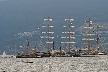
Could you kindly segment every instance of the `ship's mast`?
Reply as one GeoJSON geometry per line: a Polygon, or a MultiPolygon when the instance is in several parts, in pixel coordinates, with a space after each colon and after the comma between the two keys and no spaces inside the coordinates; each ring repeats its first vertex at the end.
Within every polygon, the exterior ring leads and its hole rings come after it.
{"type": "Polygon", "coordinates": [[[98,30],[99,26],[97,24],[96,29],[96,48],[98,52],[99,44],[99,37],[98,30]]]}
{"type": "Polygon", "coordinates": [[[44,19],[44,21],[48,21],[48,25],[46,26],[41,26],[44,27],[48,27],[48,31],[46,32],[42,32],[43,34],[47,34],[47,36],[41,36],[41,38],[47,38],[47,42],[46,40],[47,46],[47,52],[49,52],[50,47],[50,43],[54,43],[50,41],[50,39],[54,39],[54,37],[50,37],[50,34],[53,34],[55,32],[50,32],[50,28],[54,27],[50,25],[50,22],[53,20],[48,17],[47,19],[44,19]]]}
{"type": "MultiPolygon", "coordinates": [[[[28,50],[30,45],[29,40],[27,38],[27,42],[26,49],[28,50]]],[[[27,52],[26,54],[28,54],[28,51],[27,52]]]]}
{"type": "Polygon", "coordinates": [[[95,29],[94,29],[96,32],[96,50],[98,53],[99,49],[99,36],[98,31],[99,25],[97,24],[95,29]]]}
{"type": "Polygon", "coordinates": [[[37,47],[38,49],[38,45],[37,38],[36,36],[36,43],[35,48],[35,52],[38,52],[37,47]]]}
{"type": "Polygon", "coordinates": [[[71,26],[73,29],[74,25],[73,27],[72,22],[74,19],[71,19],[70,16],[67,20],[66,18],[65,21],[69,21],[69,22],[68,26],[62,26],[64,27],[68,27],[68,32],[61,32],[63,33],[67,33],[68,35],[68,37],[60,37],[63,38],[68,38],[68,42],[60,42],[63,43],[67,43],[68,45],[68,53],[70,53],[70,45],[71,43],[75,43],[76,42],[71,42],[72,37],[74,40],[75,37],[70,36],[72,35],[76,32],[71,32],[71,26]]]}
{"type": "Polygon", "coordinates": [[[24,48],[22,49],[26,50],[26,51],[27,56],[29,51],[30,52],[34,53],[35,51],[30,48],[30,44],[28,39],[27,38],[27,43],[26,47],[20,46],[20,48],[24,48]]]}
{"type": "MultiPolygon", "coordinates": [[[[92,34],[90,34],[90,31],[92,27],[91,27],[92,21],[90,20],[90,17],[88,21],[85,21],[86,23],[88,23],[88,29],[89,29],[89,31],[88,31],[88,54],[90,54],[90,40],[92,40],[92,39],[90,39],[92,34]]],[[[94,39],[93,40],[94,40],[94,39]]]]}

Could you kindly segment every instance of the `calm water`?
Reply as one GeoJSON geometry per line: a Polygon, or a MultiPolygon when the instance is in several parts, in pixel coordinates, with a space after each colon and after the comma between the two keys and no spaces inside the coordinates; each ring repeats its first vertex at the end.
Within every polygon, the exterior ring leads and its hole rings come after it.
{"type": "Polygon", "coordinates": [[[24,59],[18,58],[0,58],[0,72],[4,72],[2,71],[9,72],[108,72],[108,56],[100,56],[98,57],[65,57],[61,58],[57,57],[51,58],[53,57],[47,58],[31,58],[33,59],[29,58],[26,59],[22,58],[24,59]],[[33,61],[33,63],[24,63],[28,61],[32,61],[31,62],[33,61]]]}

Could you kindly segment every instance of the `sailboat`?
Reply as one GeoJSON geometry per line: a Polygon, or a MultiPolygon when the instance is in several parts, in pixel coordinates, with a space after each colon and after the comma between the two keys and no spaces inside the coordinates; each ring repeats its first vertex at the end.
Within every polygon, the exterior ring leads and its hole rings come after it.
{"type": "Polygon", "coordinates": [[[5,51],[4,51],[1,57],[6,58],[7,57],[5,51]]]}
{"type": "Polygon", "coordinates": [[[2,55],[0,56],[3,58],[16,58],[16,56],[14,55],[7,55],[5,51],[4,51],[2,55]]]}

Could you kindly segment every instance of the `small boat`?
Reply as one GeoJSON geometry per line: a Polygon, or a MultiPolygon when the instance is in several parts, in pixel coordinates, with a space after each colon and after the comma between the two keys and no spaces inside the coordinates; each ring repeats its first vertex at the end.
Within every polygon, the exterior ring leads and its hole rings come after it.
{"type": "Polygon", "coordinates": [[[32,62],[24,62],[27,63],[34,63],[32,62]]]}
{"type": "Polygon", "coordinates": [[[98,55],[105,55],[105,53],[99,52],[98,55]]]}
{"type": "Polygon", "coordinates": [[[23,61],[22,59],[22,62],[27,63],[34,63],[31,61],[23,61]]]}

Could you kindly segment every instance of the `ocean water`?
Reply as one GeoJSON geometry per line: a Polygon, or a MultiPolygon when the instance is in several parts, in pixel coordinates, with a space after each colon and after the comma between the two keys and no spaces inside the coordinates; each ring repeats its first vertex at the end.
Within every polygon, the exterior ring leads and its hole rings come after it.
{"type": "Polygon", "coordinates": [[[41,58],[0,58],[0,72],[108,72],[108,56],[106,55],[107,56],[101,55],[103,56],[95,57],[57,57],[41,58]],[[34,62],[32,63],[25,63],[27,62],[34,62]]]}

